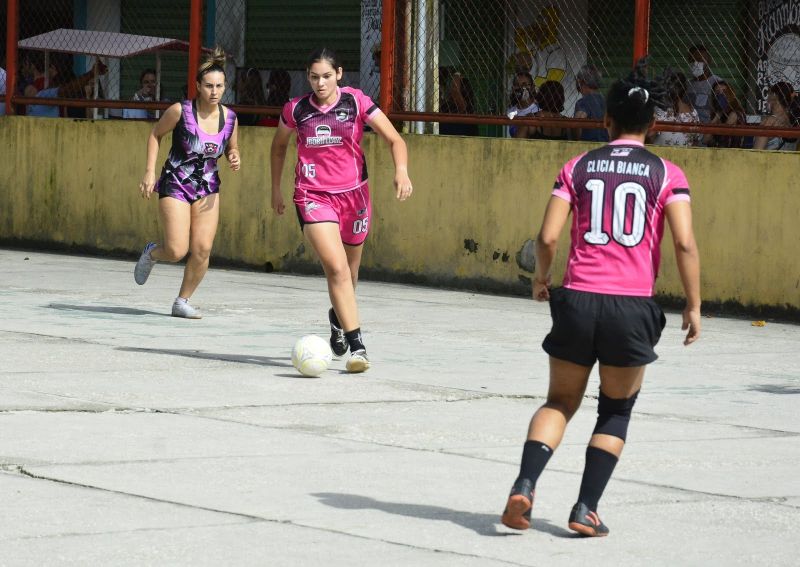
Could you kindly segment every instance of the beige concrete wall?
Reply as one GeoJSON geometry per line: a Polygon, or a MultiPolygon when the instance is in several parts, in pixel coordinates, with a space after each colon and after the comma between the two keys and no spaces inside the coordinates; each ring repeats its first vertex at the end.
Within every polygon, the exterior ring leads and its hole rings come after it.
{"type": "MultiPolygon", "coordinates": [[[[554,178],[564,161],[590,146],[582,143],[409,136],[410,171],[415,190],[413,198],[405,203],[396,202],[391,185],[393,169],[389,152],[375,135],[366,135],[365,144],[375,211],[364,259],[365,271],[450,285],[522,290],[521,279],[530,276],[515,260],[525,241],[535,236],[554,178]]],[[[35,241],[116,251],[138,251],[146,239],[158,235],[157,198],[147,202],[138,197],[137,187],[143,171],[148,123],[114,121],[96,122],[6,117],[0,119],[0,141],[6,158],[0,161],[0,239],[7,241],[35,241]]],[[[796,182],[800,154],[730,150],[658,148],[658,153],[683,167],[692,185],[696,235],[701,249],[704,299],[800,309],[800,196],[796,182]]],[[[221,221],[213,256],[260,267],[269,262],[277,269],[308,269],[315,260],[303,244],[293,209],[278,218],[269,209],[269,150],[273,129],[244,127],[240,132],[243,168],[235,174],[222,167],[221,221]]],[[[658,292],[680,296],[681,289],[667,230],[658,292]]],[[[294,155],[290,152],[284,172],[284,197],[290,205],[294,155]]],[[[555,271],[560,275],[566,250],[563,245],[555,271]]],[[[169,141],[163,144],[159,164],[165,157],[169,141]]]]}

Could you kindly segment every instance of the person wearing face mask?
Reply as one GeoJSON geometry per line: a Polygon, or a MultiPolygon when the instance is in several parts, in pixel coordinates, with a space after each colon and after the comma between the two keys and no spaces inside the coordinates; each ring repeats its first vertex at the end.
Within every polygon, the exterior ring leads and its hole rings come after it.
{"type": "MultiPolygon", "coordinates": [[[[768,115],[762,118],[760,125],[764,127],[789,128],[794,126],[790,113],[794,91],[792,85],[786,82],[778,82],[770,87],[767,99],[768,115]]],[[[753,149],[762,149],[780,151],[795,151],[797,147],[797,138],[790,138],[758,136],[754,138],[753,149]]]]}
{"type": "Polygon", "coordinates": [[[709,122],[711,118],[711,108],[713,93],[713,85],[723,79],[711,73],[710,64],[711,58],[706,48],[702,45],[695,45],[690,47],[688,52],[689,72],[693,79],[689,81],[688,90],[689,99],[692,105],[697,111],[701,122],[709,122]]]}
{"type": "MultiPolygon", "coordinates": [[[[532,76],[529,72],[521,71],[515,74],[510,95],[510,106],[507,110],[506,114],[511,119],[518,117],[531,116],[535,115],[540,109],[535,100],[535,84],[532,76]]],[[[509,126],[509,136],[514,138],[518,127],[509,126]]]]}
{"type": "MultiPolygon", "coordinates": [[[[746,112],[732,87],[726,81],[719,81],[712,86],[711,109],[711,124],[719,124],[732,126],[746,124],[746,112]]],[[[741,136],[713,134],[704,136],[704,142],[708,147],[731,148],[742,148],[745,139],[741,136]]]]}

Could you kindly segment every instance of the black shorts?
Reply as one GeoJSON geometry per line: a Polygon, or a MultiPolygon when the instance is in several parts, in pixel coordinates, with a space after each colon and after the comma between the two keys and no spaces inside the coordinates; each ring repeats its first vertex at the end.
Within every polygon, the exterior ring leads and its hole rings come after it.
{"type": "Polygon", "coordinates": [[[603,294],[571,290],[566,288],[557,288],[550,291],[550,307],[553,324],[552,329],[543,342],[542,347],[550,356],[584,366],[593,366],[597,360],[604,365],[623,367],[643,366],[652,362],[658,358],[653,348],[659,340],[666,321],[663,311],[652,298],[603,294]]]}

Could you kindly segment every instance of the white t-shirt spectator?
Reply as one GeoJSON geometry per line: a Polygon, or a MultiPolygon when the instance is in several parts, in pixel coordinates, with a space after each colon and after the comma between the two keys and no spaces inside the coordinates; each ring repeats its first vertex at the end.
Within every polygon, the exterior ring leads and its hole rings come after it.
{"type": "MultiPolygon", "coordinates": [[[[701,146],[702,136],[696,133],[670,132],[658,132],[653,140],[653,144],[664,146],[701,146]]],[[[676,113],[672,108],[665,110],[658,108],[655,111],[655,119],[658,121],[682,123],[700,123],[700,119],[697,111],[693,109],[689,112],[676,113]]]]}
{"type": "MultiPolygon", "coordinates": [[[[519,117],[531,116],[534,115],[540,111],[539,107],[534,101],[528,106],[521,109],[516,106],[512,106],[507,109],[507,116],[511,119],[519,117]]],[[[516,131],[516,126],[509,126],[509,136],[513,137],[516,131]]]]}

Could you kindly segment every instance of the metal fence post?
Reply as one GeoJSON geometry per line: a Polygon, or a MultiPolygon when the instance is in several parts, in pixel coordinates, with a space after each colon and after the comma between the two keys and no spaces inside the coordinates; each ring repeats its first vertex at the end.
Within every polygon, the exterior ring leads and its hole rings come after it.
{"type": "Polygon", "coordinates": [[[202,45],[202,0],[191,0],[190,15],[189,48],[187,82],[187,91],[189,100],[195,98],[197,94],[196,83],[196,76],[200,61],[200,57],[202,45]]]}
{"type": "Polygon", "coordinates": [[[13,114],[12,105],[12,98],[16,90],[17,75],[18,53],[17,48],[19,23],[19,0],[7,0],[7,30],[6,53],[6,82],[5,105],[6,114],[13,114]]]}
{"type": "Polygon", "coordinates": [[[634,34],[633,59],[633,65],[635,66],[641,58],[647,56],[649,49],[650,11],[650,0],[636,0],[635,5],[634,34]]]}
{"type": "Polygon", "coordinates": [[[382,0],[381,52],[380,65],[380,107],[386,115],[393,111],[394,74],[395,35],[396,31],[395,24],[395,0],[382,0]]]}

